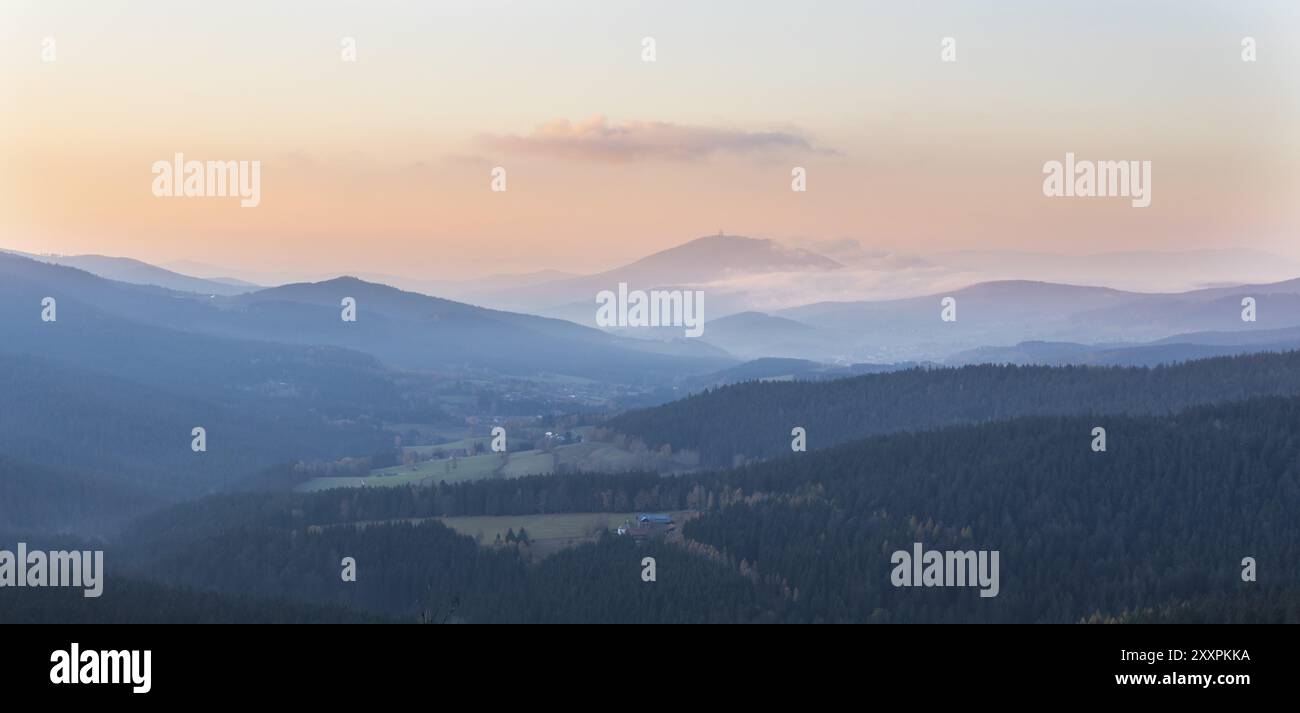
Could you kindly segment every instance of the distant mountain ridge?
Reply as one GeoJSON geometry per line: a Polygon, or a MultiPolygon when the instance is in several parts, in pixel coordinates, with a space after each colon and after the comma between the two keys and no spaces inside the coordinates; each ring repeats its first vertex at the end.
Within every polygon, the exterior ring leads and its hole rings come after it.
{"type": "MultiPolygon", "coordinates": [[[[939,361],[965,364],[978,357],[1020,363],[1031,355],[1042,355],[1046,363],[1069,363],[1060,347],[1048,352],[1038,345],[1010,353],[1013,344],[1072,344],[1075,363],[1099,363],[1089,353],[1142,346],[1186,334],[1220,332],[1219,349],[1183,349],[1188,358],[1246,352],[1253,332],[1300,327],[1300,278],[1273,283],[1221,286],[1175,293],[1143,292],[1030,280],[983,281],[945,293],[889,300],[821,302],[765,312],[743,309],[744,295],[705,289],[705,334],[697,340],[681,340],[678,330],[626,329],[603,335],[594,327],[595,293],[626,281],[635,289],[689,289],[691,281],[721,279],[738,272],[760,280],[765,271],[802,270],[837,272],[845,266],[818,254],[765,240],[718,234],[697,239],[595,275],[569,276],[544,270],[519,276],[519,287],[495,289],[512,281],[505,275],[487,281],[484,294],[514,294],[519,310],[492,309],[353,278],[336,278],[251,291],[246,285],[188,277],[129,259],[86,256],[59,260],[88,262],[101,272],[121,275],[126,281],[205,296],[217,310],[199,318],[181,309],[161,324],[245,338],[329,343],[374,353],[409,368],[422,358],[364,325],[345,335],[330,329],[313,333],[228,318],[231,311],[251,311],[268,319],[290,319],[290,313],[308,303],[325,310],[339,290],[366,290],[368,305],[381,307],[373,318],[439,322],[441,329],[464,328],[457,320],[483,320],[478,326],[506,323],[518,329],[634,352],[708,360],[790,358],[837,364],[939,361]],[[940,300],[950,296],[957,300],[955,322],[940,321],[940,300]],[[1258,322],[1240,321],[1242,297],[1256,299],[1258,322]],[[356,332],[372,333],[374,340],[358,340],[356,332]],[[575,300],[547,307],[548,301],[565,298],[575,300]]],[[[1142,363],[1179,358],[1179,349],[1147,349],[1148,354],[1106,355],[1142,363]]],[[[507,338],[478,357],[500,370],[511,342],[507,338]]],[[[459,352],[466,333],[462,334],[440,350],[449,359],[459,352]]],[[[136,301],[130,307],[136,320],[156,310],[136,301]]],[[[462,368],[475,359],[466,354],[450,363],[462,368]]],[[[725,367],[717,363],[687,370],[699,373],[725,367]]],[[[128,296],[119,290],[107,304],[128,296]]],[[[539,351],[560,360],[556,351],[539,351]]],[[[1287,338],[1272,346],[1290,345],[1287,338]]]]}
{"type": "Polygon", "coordinates": [[[522,375],[548,372],[621,381],[669,380],[694,373],[707,373],[736,363],[733,358],[701,352],[692,345],[678,347],[619,337],[561,320],[483,308],[346,277],[318,283],[297,283],[223,298],[109,281],[73,268],[49,264],[14,255],[0,254],[0,289],[23,294],[13,304],[39,304],[44,296],[58,297],[64,315],[78,302],[137,324],[243,340],[340,347],[376,356],[394,367],[423,370],[480,370],[522,375]],[[341,321],[341,302],[346,296],[357,300],[357,321],[341,321]]]}
{"type": "Polygon", "coordinates": [[[1081,344],[1077,343],[1029,341],[1008,347],[983,347],[956,354],[945,362],[950,365],[979,364],[985,363],[1004,364],[1131,366],[1154,366],[1219,356],[1230,356],[1253,353],[1290,351],[1300,349],[1300,326],[1280,329],[1227,332],[1201,332],[1176,335],[1146,343],[1130,344],[1081,344]]]}
{"type": "MultiPolygon", "coordinates": [[[[510,309],[524,309],[587,324],[594,320],[594,296],[602,290],[615,289],[620,282],[627,282],[632,289],[699,287],[706,284],[739,276],[758,276],[774,273],[836,271],[845,267],[839,262],[807,250],[785,246],[773,240],[719,234],[699,238],[652,254],[616,268],[593,274],[511,288],[492,290],[479,295],[483,302],[510,309]]],[[[739,296],[727,296],[714,292],[709,295],[712,314],[725,314],[743,309],[744,299],[739,296]]]]}
{"type": "Polygon", "coordinates": [[[228,278],[198,278],[169,270],[131,258],[96,255],[39,255],[7,250],[0,251],[47,263],[77,268],[106,279],[140,285],[161,287],[174,290],[203,294],[227,296],[240,294],[260,288],[254,284],[228,278]]]}
{"type": "MultiPolygon", "coordinates": [[[[1103,288],[1019,280],[980,283],[946,293],[897,300],[817,303],[773,312],[769,315],[787,319],[815,330],[787,330],[785,343],[794,347],[772,355],[828,361],[890,362],[916,360],[942,361],[977,348],[1034,341],[1089,343],[1119,342],[1142,343],[1193,332],[1243,332],[1300,327],[1300,278],[1269,284],[1211,288],[1179,293],[1142,293],[1103,288]],[[1257,322],[1242,322],[1242,298],[1256,300],[1257,322]],[[943,298],[954,297],[956,321],[941,320],[943,298]]],[[[742,339],[724,334],[712,343],[746,358],[760,356],[742,348],[742,339]]],[[[706,324],[705,339],[711,338],[706,324]]]]}
{"type": "Polygon", "coordinates": [[[719,234],[699,238],[678,246],[657,252],[622,267],[592,276],[607,279],[612,276],[681,284],[708,281],[730,272],[781,272],[813,269],[820,270],[832,270],[844,268],[843,264],[807,250],[784,246],[770,239],[759,239],[730,235],[719,234]]]}
{"type": "Polygon", "coordinates": [[[272,466],[301,459],[367,458],[393,446],[386,424],[437,420],[442,414],[437,404],[409,400],[397,380],[431,381],[443,374],[493,380],[505,376],[569,376],[671,392],[672,383],[733,365],[736,360],[715,354],[679,356],[674,345],[630,340],[559,320],[485,309],[348,278],[223,297],[112,281],[75,268],[0,252],[0,458],[12,459],[0,497],[14,487],[25,492],[0,509],[0,529],[46,523],[52,528],[108,527],[141,507],[231,487],[272,466]],[[357,322],[342,322],[340,302],[347,296],[357,301],[357,322]],[[209,450],[191,451],[192,428],[205,428],[209,450]],[[94,501],[72,499],[55,484],[66,483],[94,501]],[[49,322],[42,318],[47,303],[54,312],[49,322]]]}
{"type": "Polygon", "coordinates": [[[1039,252],[999,250],[971,250],[943,252],[926,256],[932,263],[953,269],[978,273],[983,280],[1031,278],[1051,282],[1070,282],[1154,292],[1176,292],[1202,288],[1216,282],[1223,284],[1269,283],[1300,274],[1300,262],[1275,254],[1251,248],[1193,249],[1166,252],[1137,250],[1078,255],[1067,255],[1039,252]]]}

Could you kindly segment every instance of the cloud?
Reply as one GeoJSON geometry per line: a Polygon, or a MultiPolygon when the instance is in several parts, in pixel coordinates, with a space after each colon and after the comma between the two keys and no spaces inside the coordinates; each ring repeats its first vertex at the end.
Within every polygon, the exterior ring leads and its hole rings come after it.
{"type": "Polygon", "coordinates": [[[809,139],[794,131],[751,132],[733,129],[639,121],[614,124],[601,115],[574,123],[564,118],[539,126],[528,136],[506,135],[482,135],[479,142],[496,150],[593,161],[618,162],[646,159],[688,161],[702,159],[714,154],[739,155],[776,152],[834,153],[814,146],[809,139]]]}
{"type": "Polygon", "coordinates": [[[770,311],[827,301],[887,300],[929,295],[968,286],[982,279],[978,273],[933,266],[898,267],[888,264],[875,267],[862,266],[827,272],[798,271],[794,272],[734,275],[690,287],[727,299],[729,304],[760,311],[770,311]]]}
{"type": "Polygon", "coordinates": [[[931,260],[916,254],[902,253],[884,249],[865,246],[858,239],[850,237],[815,238],[801,238],[797,237],[787,240],[793,245],[835,260],[845,265],[882,270],[912,268],[922,268],[934,265],[931,260]]]}

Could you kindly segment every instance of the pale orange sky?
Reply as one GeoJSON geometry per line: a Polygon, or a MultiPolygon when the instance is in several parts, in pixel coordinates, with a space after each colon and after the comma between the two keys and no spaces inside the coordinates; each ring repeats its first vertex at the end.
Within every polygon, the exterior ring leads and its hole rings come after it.
{"type": "Polygon", "coordinates": [[[629,3],[314,3],[295,13],[247,2],[221,4],[4,2],[0,4],[0,203],[0,246],[27,251],[126,255],[156,262],[186,259],[245,268],[388,273],[437,278],[549,268],[583,272],[603,268],[719,230],[792,242],[849,237],[872,249],[914,252],[1003,248],[1071,253],[1246,246],[1298,257],[1300,133],[1296,5],[1288,3],[1144,3],[1141,9],[1093,3],[926,3],[924,10],[856,3],[629,3]],[[1135,210],[1125,201],[1047,199],[1041,193],[1043,163],[1070,152],[1090,159],[1153,161],[1153,205],[1135,210]],[[261,206],[243,209],[231,198],[154,198],[149,166],[178,152],[196,160],[261,160],[261,206]],[[957,38],[958,62],[939,62],[940,38],[957,38]],[[340,61],[340,37],[356,37],[358,62],[340,61]],[[808,169],[808,192],[790,191],[791,167],[808,169]],[[507,168],[508,191],[489,191],[491,167],[507,168]],[[1256,37],[1259,61],[1241,62],[1240,40],[1256,37]],[[657,62],[640,61],[644,36],[656,38],[657,62]],[[55,39],[56,61],[41,61],[45,37],[55,39]]]}

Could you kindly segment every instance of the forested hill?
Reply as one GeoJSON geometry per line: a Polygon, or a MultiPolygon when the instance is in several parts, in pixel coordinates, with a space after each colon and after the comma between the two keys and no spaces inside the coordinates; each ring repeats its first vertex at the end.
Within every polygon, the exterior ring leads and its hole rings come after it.
{"type": "Polygon", "coordinates": [[[11,588],[0,589],[0,624],[301,624],[388,623],[397,621],[337,605],[307,604],[290,600],[260,598],[239,594],[203,592],[181,587],[170,587],[143,580],[108,576],[103,589],[112,595],[87,599],[79,588],[49,588],[34,590],[11,588]]]}
{"type": "MultiPolygon", "coordinates": [[[[1177,600],[1286,586],[1300,579],[1300,563],[1293,554],[1300,535],[1294,504],[1300,501],[1300,398],[1268,398],[1191,410],[1167,417],[1036,417],[922,433],[879,436],[812,453],[799,454],[719,474],[721,491],[729,485],[745,496],[743,501],[686,524],[686,536],[721,550],[802,594],[783,618],[795,621],[895,621],[1072,622],[1100,613],[1135,611],[1177,600]],[[887,583],[891,552],[917,542],[934,549],[1000,550],[1001,594],[982,600],[971,591],[895,589],[887,583]],[[1268,564],[1272,571],[1255,582],[1242,582],[1242,561],[1246,556],[1268,564]],[[1107,429],[1107,451],[1093,452],[1091,432],[1096,425],[1107,429]]],[[[1234,615],[1230,606],[1219,613],[1225,619],[1234,615]]]]}
{"type": "Polygon", "coordinates": [[[118,566],[176,585],[346,605],[409,620],[425,606],[444,611],[458,597],[458,619],[472,621],[1078,622],[1100,617],[1218,620],[1286,618],[1289,604],[1269,593],[1300,580],[1294,545],[1300,538],[1300,396],[1198,407],[1171,416],[1039,416],[920,432],[882,435],[739,468],[666,477],[650,474],[578,474],[481,481],[428,487],[337,490],[320,493],[228,494],[186,504],[143,518],[111,548],[118,566]],[[447,516],[631,510],[697,511],[682,527],[685,545],[660,544],[649,550],[614,536],[527,567],[513,551],[481,547],[433,521],[353,528],[337,523],[447,516]],[[1000,552],[999,595],[983,599],[973,587],[897,588],[890,584],[891,554],[919,542],[927,549],[1000,552]],[[337,564],[345,554],[364,564],[365,575],[355,589],[339,586],[337,564]],[[648,552],[659,558],[659,582],[642,587],[638,564],[648,552]],[[1258,561],[1258,582],[1242,582],[1242,559],[1258,561]],[[1107,451],[1091,450],[1095,426],[1107,429],[1107,451]],[[1217,609],[1196,602],[1223,601],[1217,609]]]}
{"type": "Polygon", "coordinates": [[[1125,367],[977,365],[951,369],[915,369],[828,381],[752,382],[722,387],[661,406],[621,414],[608,424],[616,431],[639,438],[654,449],[668,444],[675,450],[687,449],[699,452],[704,466],[731,466],[738,456],[746,460],[790,454],[793,427],[805,427],[809,450],[875,434],[932,429],[948,425],[995,421],[1021,416],[1085,414],[1166,414],[1192,406],[1265,396],[1300,394],[1300,352],[1291,351],[1199,360],[1171,366],[1125,367]]]}
{"type": "Polygon", "coordinates": [[[126,519],[162,505],[164,501],[142,486],[104,474],[90,474],[73,470],[48,468],[14,460],[0,454],[0,530],[10,529],[28,532],[97,532],[111,529],[126,519]]]}

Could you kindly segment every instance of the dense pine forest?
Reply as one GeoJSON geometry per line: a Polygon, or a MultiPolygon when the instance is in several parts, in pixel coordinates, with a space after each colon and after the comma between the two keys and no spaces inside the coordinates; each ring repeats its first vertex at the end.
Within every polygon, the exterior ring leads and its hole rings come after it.
{"type": "MultiPolygon", "coordinates": [[[[1266,397],[1155,416],[1042,416],[877,436],[737,468],[672,476],[649,473],[554,475],[405,488],[370,488],[314,493],[245,493],[217,495],[147,514],[107,546],[117,575],[182,591],[206,591],[345,608],[361,616],[407,621],[943,622],[1040,622],[1294,619],[1294,597],[1285,590],[1300,578],[1294,543],[1300,541],[1300,398],[1266,397]],[[486,547],[433,519],[443,516],[626,511],[691,511],[677,541],[638,543],[610,534],[543,559],[526,557],[528,544],[486,547]],[[982,599],[973,588],[898,588],[890,585],[890,554],[919,542],[927,549],[997,550],[1001,557],[999,595],[982,599]],[[345,556],[357,561],[357,582],[341,582],[338,563],[345,556]],[[657,581],[640,581],[641,559],[657,557],[657,581]],[[1258,561],[1258,582],[1242,582],[1242,560],[1258,561]],[[1091,449],[1096,425],[1109,432],[1106,451],[1091,449]]],[[[160,595],[134,586],[110,596],[160,595]]]]}
{"type": "Polygon", "coordinates": [[[809,450],[875,434],[934,429],[946,425],[994,421],[1021,416],[1083,414],[1165,414],[1196,405],[1238,400],[1256,396],[1300,394],[1300,351],[1198,360],[1171,366],[1143,367],[1065,367],[980,365],[957,368],[920,368],[827,381],[751,382],[723,387],[661,406],[622,414],[608,423],[612,429],[639,438],[653,448],[687,449],[699,453],[704,464],[723,467],[748,460],[774,457],[790,452],[792,427],[805,427],[809,450]]]}

